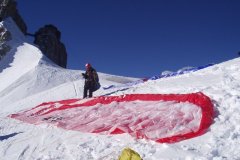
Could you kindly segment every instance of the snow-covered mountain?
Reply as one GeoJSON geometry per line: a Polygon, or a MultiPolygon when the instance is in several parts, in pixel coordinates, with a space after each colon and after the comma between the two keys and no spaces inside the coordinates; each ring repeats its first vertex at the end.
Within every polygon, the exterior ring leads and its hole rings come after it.
{"type": "MultiPolygon", "coordinates": [[[[0,102],[3,106],[7,106],[8,110],[10,106],[23,103],[22,100],[26,101],[28,99],[35,104],[42,103],[40,102],[47,101],[64,99],[73,98],[82,98],[83,88],[83,78],[79,75],[86,71],[74,70],[69,70],[59,67],[52,62],[46,57],[45,57],[37,47],[27,42],[27,40],[14,23],[10,18],[2,23],[12,34],[13,40],[9,42],[13,49],[3,59],[0,64],[0,70],[2,70],[0,77],[1,84],[0,85],[0,102]],[[35,103],[32,99],[36,99],[35,103]],[[40,100],[39,97],[44,98],[40,100]]],[[[102,86],[109,84],[118,84],[130,82],[136,80],[136,78],[130,78],[99,73],[99,78],[100,76],[102,86]]],[[[95,95],[100,95],[101,93],[96,92],[95,95]]],[[[18,107],[19,110],[22,107],[18,107]]]]}
{"type": "MultiPolygon", "coordinates": [[[[201,70],[173,77],[165,78],[138,84],[127,88],[114,88],[106,90],[100,88],[98,91],[94,92],[94,96],[107,95],[120,95],[136,93],[147,94],[177,94],[201,92],[209,97],[214,105],[215,115],[213,123],[207,132],[201,136],[172,144],[164,144],[142,139],[135,139],[127,134],[113,135],[102,135],[66,130],[50,125],[43,124],[39,125],[28,124],[8,117],[8,115],[12,114],[32,108],[44,102],[54,101],[77,98],[82,98],[84,80],[80,75],[84,71],[64,69],[55,65],[43,55],[37,47],[28,42],[26,38],[19,30],[10,18],[1,24],[11,32],[13,38],[9,43],[12,49],[0,62],[0,157],[5,160],[16,159],[36,159],[40,160],[57,159],[77,159],[81,160],[100,159],[104,160],[117,159],[123,148],[130,147],[139,153],[144,160],[175,159],[199,159],[203,160],[208,159],[228,159],[235,160],[240,159],[240,79],[239,71],[240,69],[240,58],[217,64],[201,70]]],[[[103,73],[99,73],[101,86],[118,85],[138,80],[135,78],[116,76],[103,73]]]]}

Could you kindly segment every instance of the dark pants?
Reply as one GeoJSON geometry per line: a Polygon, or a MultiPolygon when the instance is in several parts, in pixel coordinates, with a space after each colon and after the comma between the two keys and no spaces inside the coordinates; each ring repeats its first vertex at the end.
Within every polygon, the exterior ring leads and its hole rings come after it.
{"type": "Polygon", "coordinates": [[[84,91],[83,98],[85,98],[89,97],[89,98],[93,96],[93,85],[89,84],[85,84],[84,87],[84,91]]]}

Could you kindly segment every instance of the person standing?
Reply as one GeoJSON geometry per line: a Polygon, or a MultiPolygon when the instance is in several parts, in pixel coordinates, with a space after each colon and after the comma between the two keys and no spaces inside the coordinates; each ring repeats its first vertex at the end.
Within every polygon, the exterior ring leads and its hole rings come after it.
{"type": "Polygon", "coordinates": [[[86,72],[84,73],[82,73],[82,75],[85,79],[84,88],[83,98],[85,98],[89,97],[89,98],[93,96],[93,92],[99,88],[96,89],[97,84],[99,84],[99,80],[98,75],[96,71],[91,65],[92,64],[88,63],[84,66],[86,67],[86,72]]]}

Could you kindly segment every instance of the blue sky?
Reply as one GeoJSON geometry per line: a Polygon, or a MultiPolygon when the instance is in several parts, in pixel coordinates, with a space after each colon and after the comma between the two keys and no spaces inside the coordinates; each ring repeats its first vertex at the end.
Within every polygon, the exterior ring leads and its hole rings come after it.
{"type": "Polygon", "coordinates": [[[235,58],[240,50],[240,0],[71,0],[65,1],[47,0],[31,1],[23,0],[18,2],[18,8],[20,13],[28,26],[28,32],[33,33],[46,24],[52,24],[58,27],[62,34],[61,41],[65,44],[68,54],[68,63],[67,68],[72,69],[84,69],[85,62],[89,62],[94,66],[97,71],[111,74],[135,77],[148,77],[154,75],[158,75],[164,70],[175,71],[183,67],[190,66],[195,67],[205,65],[209,63],[218,63],[235,58]]]}

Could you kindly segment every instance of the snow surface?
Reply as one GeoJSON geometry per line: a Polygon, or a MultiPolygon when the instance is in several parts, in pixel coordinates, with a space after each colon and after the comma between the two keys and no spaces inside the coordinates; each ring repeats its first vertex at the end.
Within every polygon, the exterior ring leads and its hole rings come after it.
{"type": "MultiPolygon", "coordinates": [[[[135,139],[128,134],[112,135],[102,135],[65,130],[48,124],[35,125],[29,124],[7,117],[9,115],[32,108],[44,102],[63,100],[63,99],[82,98],[84,80],[80,75],[84,71],[63,69],[55,65],[42,54],[41,51],[27,41],[10,18],[2,23],[11,33],[14,38],[9,43],[13,49],[0,61],[0,153],[0,159],[7,160],[17,159],[21,160],[25,159],[44,160],[56,159],[63,160],[75,159],[80,160],[116,160],[124,147],[130,147],[139,153],[144,160],[174,159],[199,160],[220,160],[224,159],[231,160],[240,160],[240,76],[239,72],[240,68],[240,58],[238,58],[209,67],[199,71],[178,76],[145,82],[128,88],[122,88],[105,90],[100,89],[94,93],[94,96],[107,95],[117,95],[142,93],[145,94],[150,93],[165,94],[172,93],[176,94],[181,93],[191,93],[200,91],[211,98],[214,105],[215,115],[214,121],[208,132],[201,136],[172,144],[163,144],[148,140],[140,139],[135,139]]],[[[99,73],[101,86],[117,85],[137,80],[136,78],[116,76],[102,73],[99,73]]]]}

